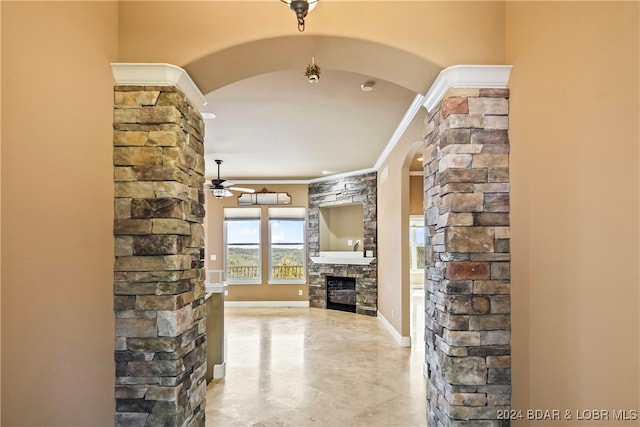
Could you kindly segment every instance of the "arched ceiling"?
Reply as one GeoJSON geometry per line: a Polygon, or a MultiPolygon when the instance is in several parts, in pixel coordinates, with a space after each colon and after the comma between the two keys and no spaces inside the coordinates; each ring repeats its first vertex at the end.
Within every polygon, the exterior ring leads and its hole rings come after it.
{"type": "MultiPolygon", "coordinates": [[[[206,121],[205,162],[208,179],[216,174],[215,158],[223,160],[221,177],[238,181],[283,180],[302,180],[372,168],[389,142],[416,94],[424,94],[441,68],[410,53],[376,43],[348,38],[320,36],[292,36],[260,40],[220,51],[199,59],[184,67],[209,101],[202,111],[214,113],[217,118],[206,121]],[[322,70],[319,83],[309,84],[303,72],[313,57],[322,70]],[[370,79],[376,82],[373,92],[363,92],[359,86],[370,79]]],[[[403,137],[419,141],[422,131],[423,112],[409,126],[403,137]]]]}
{"type": "Polygon", "coordinates": [[[369,41],[344,37],[295,35],[263,39],[239,45],[216,52],[194,61],[183,67],[199,87],[204,94],[236,81],[260,74],[278,71],[304,68],[313,56],[324,68],[362,74],[388,81],[417,93],[424,93],[441,70],[442,67],[414,54],[381,44],[369,41]]]}

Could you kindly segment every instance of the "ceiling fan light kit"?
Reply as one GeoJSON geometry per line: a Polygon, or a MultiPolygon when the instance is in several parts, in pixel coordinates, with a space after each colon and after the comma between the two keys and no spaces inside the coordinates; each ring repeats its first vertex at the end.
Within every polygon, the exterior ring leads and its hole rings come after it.
{"type": "Polygon", "coordinates": [[[221,199],[224,197],[231,197],[233,194],[229,191],[225,189],[219,188],[212,188],[211,191],[215,198],[217,199],[221,199]]]}
{"type": "Polygon", "coordinates": [[[296,15],[298,26],[298,31],[303,32],[305,28],[305,22],[304,20],[308,13],[315,8],[319,0],[280,0],[284,3],[287,4],[290,8],[296,15]]]}

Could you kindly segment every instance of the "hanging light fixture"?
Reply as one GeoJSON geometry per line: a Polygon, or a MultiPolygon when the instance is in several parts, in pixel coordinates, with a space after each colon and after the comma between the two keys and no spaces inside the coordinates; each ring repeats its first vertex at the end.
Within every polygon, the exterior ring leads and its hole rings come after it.
{"type": "Polygon", "coordinates": [[[320,71],[321,71],[319,66],[315,64],[315,59],[316,58],[312,57],[312,63],[308,64],[305,70],[305,75],[310,83],[313,84],[317,83],[320,77],[320,71]]]}
{"type": "Polygon", "coordinates": [[[319,0],[281,0],[282,2],[287,4],[290,8],[296,15],[298,24],[298,31],[303,32],[305,28],[305,22],[304,20],[308,13],[315,8],[319,0]]]}

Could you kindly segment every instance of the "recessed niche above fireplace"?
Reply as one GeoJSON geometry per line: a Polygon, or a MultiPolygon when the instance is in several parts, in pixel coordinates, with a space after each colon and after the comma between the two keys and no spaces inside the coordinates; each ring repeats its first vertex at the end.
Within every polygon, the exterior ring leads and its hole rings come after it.
{"type": "Polygon", "coordinates": [[[347,204],[325,207],[321,207],[320,212],[319,225],[320,251],[328,251],[335,252],[339,251],[354,252],[363,252],[363,247],[362,243],[364,234],[363,223],[363,206],[360,202],[356,204],[347,204]]]}
{"type": "Polygon", "coordinates": [[[347,204],[319,207],[319,240],[320,246],[319,257],[312,256],[311,260],[316,264],[344,264],[367,265],[373,261],[373,250],[364,250],[364,224],[363,203],[348,203],[347,204]]]}

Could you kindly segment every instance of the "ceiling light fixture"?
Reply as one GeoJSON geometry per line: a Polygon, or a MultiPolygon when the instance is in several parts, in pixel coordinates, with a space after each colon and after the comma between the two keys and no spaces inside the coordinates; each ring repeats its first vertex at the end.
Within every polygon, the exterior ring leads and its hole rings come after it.
{"type": "Polygon", "coordinates": [[[312,57],[312,63],[307,65],[305,72],[305,75],[308,79],[309,83],[313,84],[317,82],[319,80],[320,76],[320,71],[321,71],[319,66],[315,64],[315,59],[316,58],[312,57]]]}
{"type": "Polygon", "coordinates": [[[376,83],[375,81],[371,80],[369,80],[361,84],[361,90],[364,92],[371,92],[376,83]]]}
{"type": "Polygon", "coordinates": [[[296,15],[298,24],[298,31],[303,32],[305,28],[305,22],[304,20],[308,13],[315,8],[319,0],[281,0],[282,2],[287,4],[290,8],[296,15]]]}
{"type": "Polygon", "coordinates": [[[216,199],[221,199],[225,197],[230,197],[234,194],[229,191],[223,188],[212,188],[211,191],[213,195],[216,199]]]}

